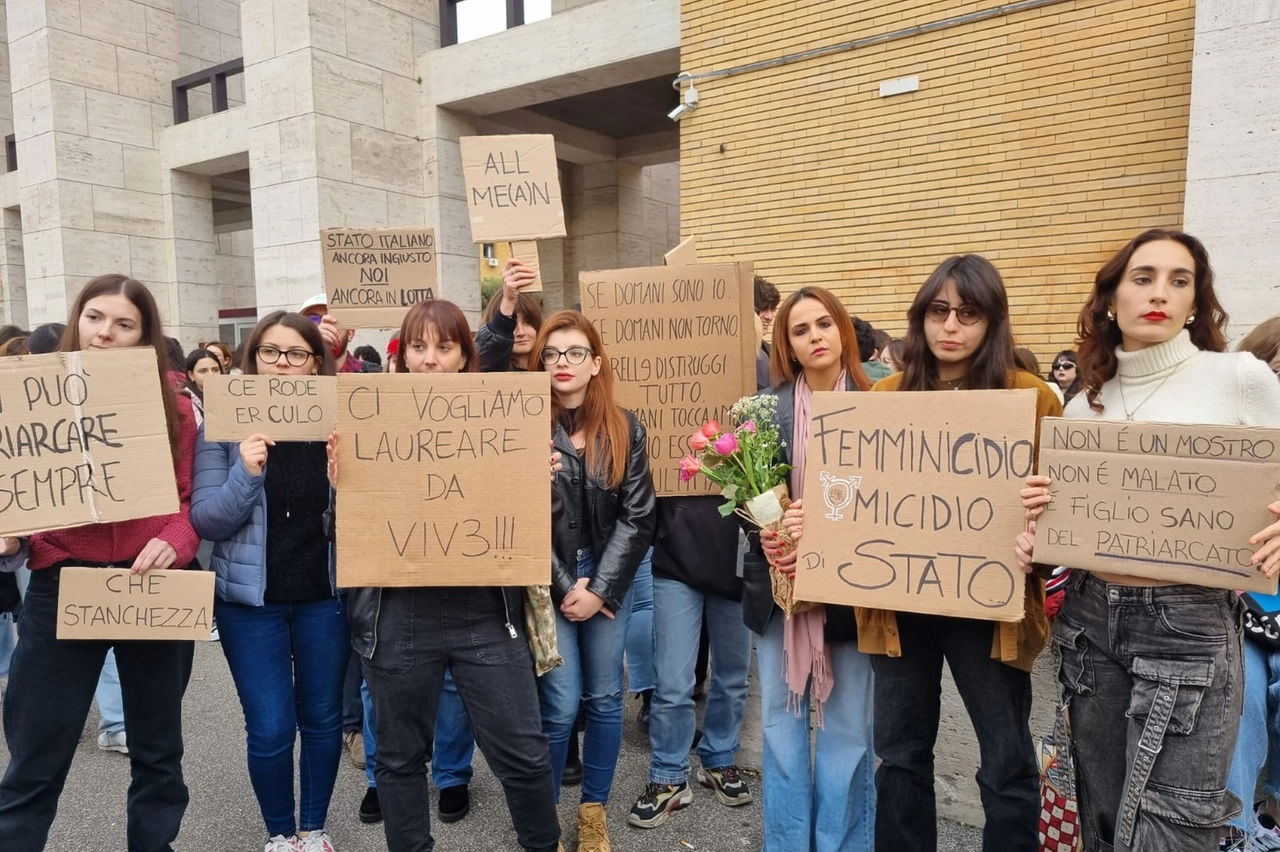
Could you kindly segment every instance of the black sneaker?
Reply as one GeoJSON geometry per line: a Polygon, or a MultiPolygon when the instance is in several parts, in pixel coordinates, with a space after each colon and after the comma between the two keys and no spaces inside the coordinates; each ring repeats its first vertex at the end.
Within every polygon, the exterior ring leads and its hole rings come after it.
{"type": "Polygon", "coordinates": [[[359,818],[362,823],[369,824],[381,823],[383,819],[378,794],[376,787],[369,787],[359,807],[359,818]]]}
{"type": "Polygon", "coordinates": [[[641,828],[655,828],[666,822],[670,813],[692,804],[693,795],[687,781],[675,786],[650,782],[646,787],[644,792],[631,810],[627,820],[630,825],[641,828]]]}
{"type": "Polygon", "coordinates": [[[439,820],[445,823],[453,823],[461,820],[469,813],[469,790],[468,785],[458,785],[439,790],[438,809],[439,820]]]}
{"type": "Polygon", "coordinates": [[[752,801],[752,796],[747,785],[740,775],[735,765],[714,768],[700,768],[697,777],[700,784],[713,790],[722,804],[732,807],[748,804],[752,801]]]}

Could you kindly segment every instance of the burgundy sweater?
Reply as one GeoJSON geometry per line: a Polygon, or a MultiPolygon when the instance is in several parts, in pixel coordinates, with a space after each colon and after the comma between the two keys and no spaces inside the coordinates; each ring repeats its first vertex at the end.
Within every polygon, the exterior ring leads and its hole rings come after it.
{"type": "Polygon", "coordinates": [[[199,538],[191,525],[189,515],[197,428],[190,398],[178,393],[177,402],[180,423],[179,458],[175,459],[174,469],[180,506],[175,514],[108,523],[95,524],[34,534],[30,537],[29,569],[36,570],[69,561],[80,561],[99,564],[132,562],[152,538],[159,538],[170,544],[177,553],[176,567],[187,567],[195,557],[199,544],[199,538]]]}

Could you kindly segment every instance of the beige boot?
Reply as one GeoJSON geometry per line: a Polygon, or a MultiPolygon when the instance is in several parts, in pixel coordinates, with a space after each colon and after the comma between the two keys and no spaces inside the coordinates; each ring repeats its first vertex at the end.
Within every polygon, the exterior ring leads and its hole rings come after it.
{"type": "Polygon", "coordinates": [[[579,806],[578,813],[578,852],[611,852],[611,847],[607,824],[607,815],[604,805],[599,803],[584,803],[579,806]]]}

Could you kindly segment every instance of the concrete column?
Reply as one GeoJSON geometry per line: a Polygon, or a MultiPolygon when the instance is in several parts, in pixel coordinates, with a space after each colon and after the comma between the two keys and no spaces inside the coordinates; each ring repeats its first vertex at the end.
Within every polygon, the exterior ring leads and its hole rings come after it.
{"type": "Polygon", "coordinates": [[[1184,227],[1206,243],[1216,274],[1217,292],[1231,319],[1229,335],[1238,340],[1260,321],[1280,313],[1273,271],[1280,266],[1280,137],[1280,103],[1270,82],[1280,58],[1280,5],[1273,3],[1242,3],[1237,0],[1197,0],[1184,215],[1184,227]]]}
{"type": "Polygon", "coordinates": [[[424,187],[424,158],[420,132],[417,56],[439,45],[435,5],[406,2],[383,4],[365,0],[243,0],[242,37],[245,58],[257,302],[261,310],[293,308],[322,288],[319,230],[329,227],[421,226],[429,222],[424,187]]]}
{"type": "Polygon", "coordinates": [[[185,319],[171,310],[206,312],[204,303],[217,300],[213,291],[175,301],[164,296],[176,282],[167,274],[173,267],[164,257],[166,232],[165,206],[157,138],[160,129],[172,123],[171,81],[177,74],[178,37],[173,0],[99,0],[83,4],[73,0],[9,0],[7,6],[10,42],[15,133],[17,137],[30,322],[64,321],[70,303],[86,279],[109,271],[129,274],[151,285],[165,311],[165,324],[181,326],[185,319]]]}
{"type": "Polygon", "coordinates": [[[425,197],[428,223],[436,230],[438,263],[439,297],[455,302],[467,315],[473,326],[478,322],[480,311],[480,284],[475,271],[476,245],[472,242],[462,169],[459,138],[477,133],[474,122],[469,116],[436,106],[436,99],[429,80],[424,76],[421,99],[425,197]]]}
{"type": "Polygon", "coordinates": [[[3,322],[29,328],[21,215],[17,209],[6,209],[0,212],[0,285],[0,318],[3,322]]]}
{"type": "Polygon", "coordinates": [[[168,292],[170,322],[166,329],[167,333],[182,340],[188,349],[202,339],[216,338],[218,328],[218,284],[215,261],[215,239],[209,177],[170,170],[164,176],[163,212],[165,237],[156,256],[166,258],[172,267],[166,270],[166,278],[173,283],[168,292]]]}

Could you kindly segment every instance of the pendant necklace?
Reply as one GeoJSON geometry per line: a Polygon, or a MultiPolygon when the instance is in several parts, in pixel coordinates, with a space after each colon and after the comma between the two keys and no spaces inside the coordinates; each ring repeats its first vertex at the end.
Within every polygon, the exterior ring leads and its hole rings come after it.
{"type": "Polygon", "coordinates": [[[1163,379],[1156,386],[1139,404],[1129,411],[1125,397],[1123,379],[1118,373],[1116,377],[1118,386],[1120,391],[1122,407],[1126,416],[1126,420],[1133,421],[1138,410],[1156,394],[1166,382],[1178,372],[1186,362],[1186,360],[1176,367],[1163,379]]]}

